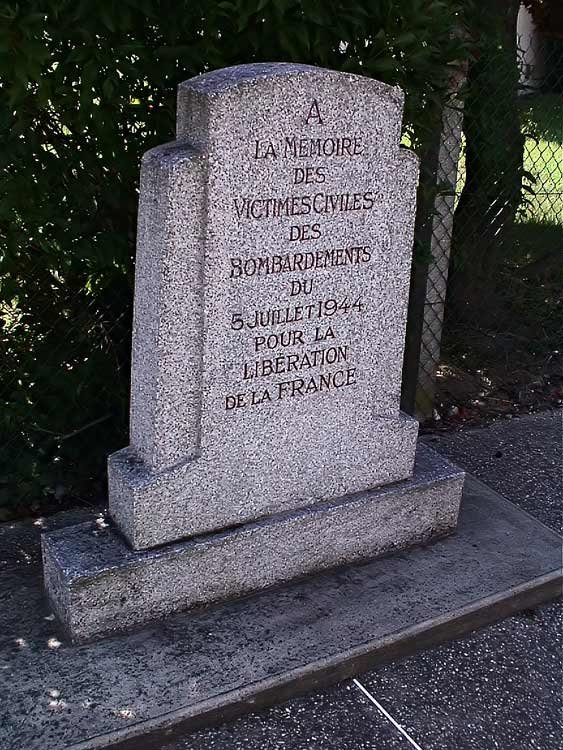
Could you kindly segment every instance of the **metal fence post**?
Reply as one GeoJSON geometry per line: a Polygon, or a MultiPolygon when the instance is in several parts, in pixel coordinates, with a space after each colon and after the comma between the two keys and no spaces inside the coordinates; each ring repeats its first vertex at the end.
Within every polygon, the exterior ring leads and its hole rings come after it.
{"type": "Polygon", "coordinates": [[[431,258],[428,267],[423,315],[415,401],[415,415],[421,420],[430,418],[433,413],[435,397],[437,368],[440,361],[440,353],[454,217],[455,193],[461,144],[463,114],[462,103],[456,97],[443,110],[436,178],[439,191],[434,201],[430,245],[431,258]]]}
{"type": "Polygon", "coordinates": [[[422,421],[431,417],[433,412],[437,369],[439,361],[453,223],[455,193],[463,116],[462,104],[456,96],[465,78],[465,72],[460,72],[450,83],[451,100],[443,107],[440,131],[421,160],[421,173],[415,236],[416,253],[412,271],[409,304],[409,318],[403,372],[402,408],[422,421]]]}

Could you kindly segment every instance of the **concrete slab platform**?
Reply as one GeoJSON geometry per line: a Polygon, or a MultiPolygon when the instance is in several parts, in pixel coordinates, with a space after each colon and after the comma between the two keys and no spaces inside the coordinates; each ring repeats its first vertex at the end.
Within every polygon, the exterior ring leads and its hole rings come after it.
{"type": "Polygon", "coordinates": [[[417,451],[413,476],[406,480],[285,513],[281,513],[214,533],[144,551],[133,551],[115,527],[101,527],[92,522],[64,528],[44,535],[42,539],[45,586],[52,607],[69,639],[77,643],[138,626],[174,613],[224,600],[228,600],[327,569],[368,560],[417,545],[425,544],[454,532],[457,523],[465,473],[426,446],[420,445],[417,451]]]}
{"type": "Polygon", "coordinates": [[[217,722],[339,680],[382,663],[457,636],[485,624],[561,595],[561,538],[482,484],[467,478],[458,534],[431,545],[360,565],[350,566],[241,600],[197,612],[178,615],[145,630],[80,647],[61,644],[54,634],[53,621],[43,599],[39,569],[39,538],[26,526],[5,527],[0,534],[6,553],[0,557],[3,573],[0,582],[0,683],[6,694],[0,705],[0,747],[10,750],[91,750],[104,747],[137,748],[143,736],[143,748],[159,748],[173,733],[217,722]]]}

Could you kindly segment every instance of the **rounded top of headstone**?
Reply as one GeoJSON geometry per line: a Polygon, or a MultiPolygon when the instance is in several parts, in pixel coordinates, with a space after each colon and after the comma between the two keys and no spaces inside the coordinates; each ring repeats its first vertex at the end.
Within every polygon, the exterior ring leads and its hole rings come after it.
{"type": "Polygon", "coordinates": [[[322,78],[342,82],[346,80],[359,84],[368,86],[374,90],[380,95],[389,97],[402,106],[404,97],[402,90],[397,86],[392,86],[368,77],[350,73],[332,70],[310,65],[284,62],[269,62],[237,65],[208,72],[192,78],[180,83],[178,89],[180,94],[187,90],[202,95],[220,94],[232,89],[282,76],[287,77],[299,76],[304,78],[317,79],[322,78]]]}

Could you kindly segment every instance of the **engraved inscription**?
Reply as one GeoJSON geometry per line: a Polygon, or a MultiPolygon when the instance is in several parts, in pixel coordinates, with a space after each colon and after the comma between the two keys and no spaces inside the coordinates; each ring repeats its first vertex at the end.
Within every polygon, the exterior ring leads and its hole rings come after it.
{"type": "MultiPolygon", "coordinates": [[[[328,228],[327,221],[347,216],[362,222],[361,217],[375,208],[378,196],[375,190],[346,184],[332,175],[331,164],[361,158],[367,150],[361,133],[254,139],[248,146],[248,156],[257,163],[266,162],[287,177],[287,193],[282,188],[279,195],[234,195],[231,204],[235,220],[242,225],[269,221],[279,240],[279,250],[273,254],[233,253],[228,259],[226,274],[229,283],[248,285],[249,292],[267,278],[280,286],[272,306],[242,306],[229,312],[229,326],[244,353],[240,360],[230,363],[235,387],[224,395],[224,410],[235,413],[242,408],[269,405],[352,388],[358,384],[361,374],[354,356],[351,332],[357,329],[368,303],[356,286],[347,291],[347,278],[372,263],[373,249],[364,241],[357,241],[352,235],[346,246],[335,246],[329,241],[319,247],[328,228]],[[333,278],[338,280],[330,294],[322,283],[333,278]]],[[[314,98],[300,120],[307,127],[326,126],[321,104],[314,98]]]]}

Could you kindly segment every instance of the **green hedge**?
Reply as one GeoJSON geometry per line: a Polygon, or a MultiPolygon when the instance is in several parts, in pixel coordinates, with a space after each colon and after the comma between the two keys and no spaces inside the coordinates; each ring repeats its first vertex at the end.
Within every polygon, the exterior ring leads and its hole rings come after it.
{"type": "Polygon", "coordinates": [[[254,61],[298,61],[361,73],[403,86],[407,93],[405,129],[415,147],[422,147],[435,126],[437,108],[456,62],[467,54],[455,30],[461,21],[455,0],[359,0],[327,3],[322,0],[226,0],[222,2],[163,0],[54,0],[28,3],[4,3],[0,12],[0,329],[2,391],[0,487],[0,515],[7,516],[36,506],[41,497],[102,492],[106,454],[127,443],[129,348],[139,162],[144,151],[173,137],[176,86],[180,81],[210,69],[254,61]]]}

